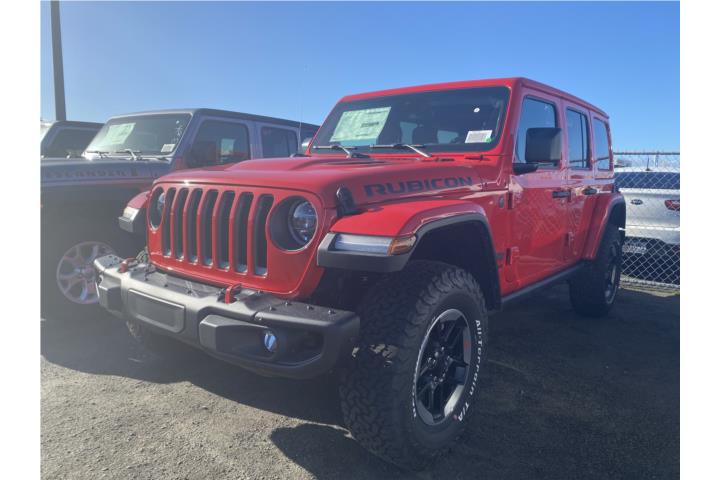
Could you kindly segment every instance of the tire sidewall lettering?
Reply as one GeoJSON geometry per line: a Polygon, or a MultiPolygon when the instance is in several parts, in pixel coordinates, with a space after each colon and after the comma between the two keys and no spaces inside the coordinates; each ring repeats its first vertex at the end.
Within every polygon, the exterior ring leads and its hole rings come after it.
{"type": "MultiPolygon", "coordinates": [[[[458,412],[452,414],[451,418],[458,422],[463,422],[467,417],[468,412],[471,406],[477,386],[482,360],[484,344],[483,329],[482,321],[478,318],[475,321],[475,334],[476,342],[474,366],[472,374],[469,388],[466,395],[465,401],[461,404],[462,406],[458,412]]],[[[411,405],[411,411],[413,420],[417,420],[418,416],[415,394],[416,383],[412,382],[410,391],[411,405]]],[[[414,373],[416,379],[420,362],[419,351],[414,373]]]]}

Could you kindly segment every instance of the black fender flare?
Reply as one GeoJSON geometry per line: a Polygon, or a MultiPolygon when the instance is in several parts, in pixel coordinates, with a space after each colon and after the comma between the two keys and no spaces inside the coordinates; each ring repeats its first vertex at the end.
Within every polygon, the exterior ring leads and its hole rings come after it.
{"type": "Polygon", "coordinates": [[[374,254],[359,252],[337,251],[332,249],[337,233],[331,232],[326,235],[319,246],[317,254],[317,265],[324,268],[385,273],[389,273],[402,270],[411,259],[425,236],[432,232],[448,227],[471,223],[479,224],[483,231],[481,251],[485,252],[486,258],[482,259],[486,268],[490,269],[492,277],[490,281],[491,288],[489,292],[491,298],[486,298],[488,309],[493,309],[499,307],[501,300],[499,274],[497,266],[497,255],[495,250],[489,222],[486,216],[478,212],[466,212],[430,221],[424,224],[415,231],[417,240],[409,252],[398,255],[374,254]]]}

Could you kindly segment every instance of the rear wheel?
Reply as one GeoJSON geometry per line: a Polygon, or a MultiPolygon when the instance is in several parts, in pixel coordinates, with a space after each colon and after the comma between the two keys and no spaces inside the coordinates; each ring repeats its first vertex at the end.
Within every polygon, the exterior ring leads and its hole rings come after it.
{"type": "Polygon", "coordinates": [[[570,282],[570,297],[572,305],[576,312],[582,315],[590,317],[601,317],[607,314],[614,304],[619,287],[622,262],[622,237],[617,226],[608,224],[595,259],[591,262],[575,277],[570,282]]]}
{"type": "Polygon", "coordinates": [[[477,391],[478,373],[485,355],[487,337],[487,316],[483,296],[478,284],[468,272],[453,266],[437,262],[417,261],[409,264],[404,271],[388,276],[371,289],[359,310],[361,321],[360,341],[349,366],[342,376],[340,387],[341,405],[346,425],[359,443],[380,457],[404,468],[419,470],[427,467],[435,458],[443,453],[463,431],[477,391]]]}

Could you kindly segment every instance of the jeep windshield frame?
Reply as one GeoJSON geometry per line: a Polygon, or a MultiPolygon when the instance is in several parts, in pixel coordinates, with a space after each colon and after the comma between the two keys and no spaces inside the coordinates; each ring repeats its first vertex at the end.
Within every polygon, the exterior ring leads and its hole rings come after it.
{"type": "Polygon", "coordinates": [[[131,160],[144,157],[169,157],[173,155],[185,134],[192,117],[191,113],[160,113],[152,114],[132,115],[112,118],[104,125],[86,148],[84,154],[119,157],[131,160]],[[129,151],[136,152],[134,156],[129,151]]]}
{"type": "Polygon", "coordinates": [[[483,152],[493,149],[501,139],[510,99],[510,89],[504,85],[433,90],[389,95],[382,95],[339,102],[333,109],[315,137],[310,150],[315,154],[327,154],[328,146],[349,147],[356,153],[375,154],[379,152],[377,145],[383,146],[383,153],[409,152],[403,145],[422,146],[422,150],[431,154],[461,152],[483,152]]]}

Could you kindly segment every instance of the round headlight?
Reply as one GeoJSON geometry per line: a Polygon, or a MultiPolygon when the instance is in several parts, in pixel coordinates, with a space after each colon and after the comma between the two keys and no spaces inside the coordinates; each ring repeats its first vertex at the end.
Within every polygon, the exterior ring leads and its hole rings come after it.
{"type": "Polygon", "coordinates": [[[289,221],[289,230],[294,240],[302,246],[308,243],[314,235],[317,223],[317,215],[315,210],[311,204],[304,200],[296,203],[290,210],[288,219],[289,221]]]}
{"type": "Polygon", "coordinates": [[[161,188],[157,188],[152,194],[148,211],[151,226],[154,228],[158,228],[161,222],[165,205],[165,191],[161,188]]]}
{"type": "Polygon", "coordinates": [[[165,202],[166,194],[167,193],[163,192],[158,196],[158,200],[156,206],[156,213],[160,216],[162,216],[164,208],[165,208],[165,202]]]}

